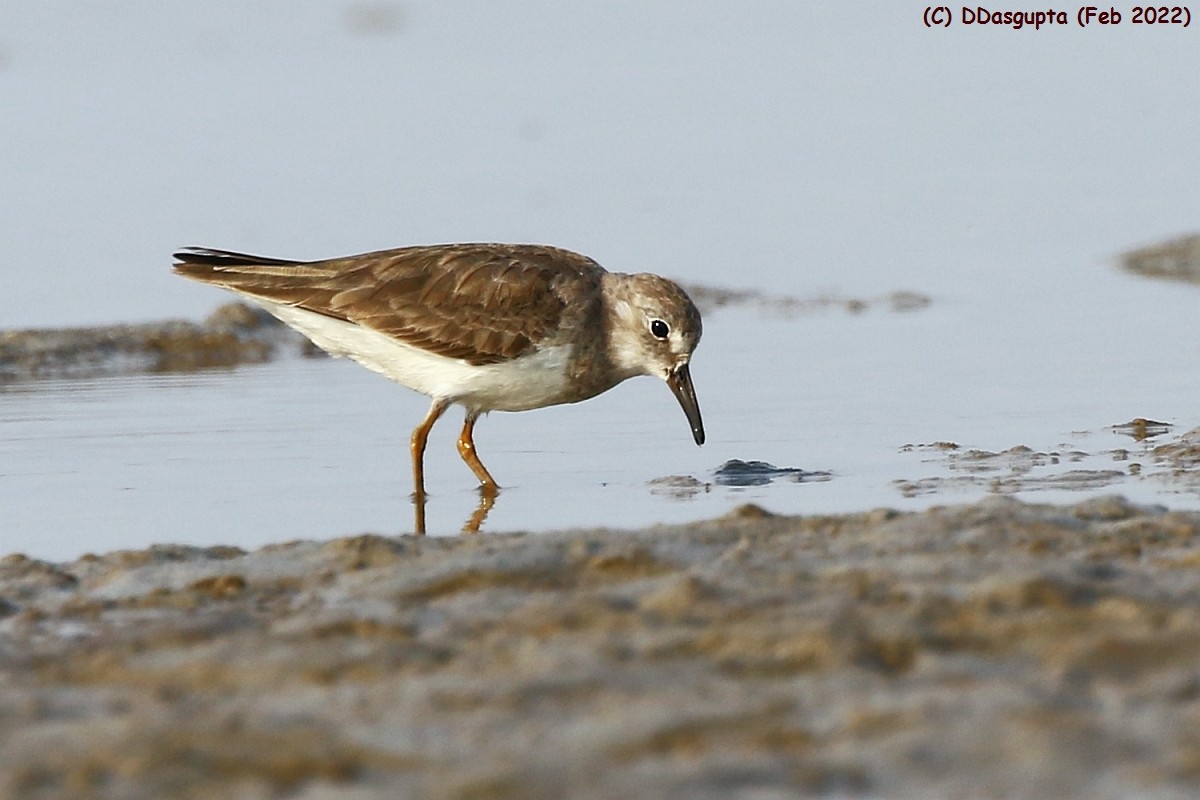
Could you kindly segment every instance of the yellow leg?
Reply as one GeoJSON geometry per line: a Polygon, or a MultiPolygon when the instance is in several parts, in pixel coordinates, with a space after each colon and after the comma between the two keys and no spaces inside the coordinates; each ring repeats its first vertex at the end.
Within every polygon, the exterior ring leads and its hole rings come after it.
{"type": "Polygon", "coordinates": [[[500,489],[477,455],[473,439],[473,430],[478,413],[468,412],[461,432],[457,442],[458,451],[463,460],[472,470],[480,482],[480,489],[485,497],[495,497],[500,489]]]}
{"type": "Polygon", "coordinates": [[[435,423],[445,411],[449,404],[446,400],[435,399],[429,411],[424,419],[414,430],[411,437],[410,447],[412,464],[414,491],[413,495],[415,501],[419,499],[422,513],[425,494],[423,474],[423,456],[425,451],[428,434],[435,423]]]}

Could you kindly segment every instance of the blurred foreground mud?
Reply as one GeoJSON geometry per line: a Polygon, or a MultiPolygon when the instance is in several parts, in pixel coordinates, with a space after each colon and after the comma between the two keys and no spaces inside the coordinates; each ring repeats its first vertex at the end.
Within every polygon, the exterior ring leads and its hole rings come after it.
{"type": "Polygon", "coordinates": [[[750,505],[723,519],[676,527],[432,538],[357,537],[271,546],[254,552],[163,546],[51,564],[13,555],[0,560],[0,798],[314,798],[789,797],[801,795],[940,797],[1193,797],[1200,793],[1200,514],[1136,507],[1110,496],[1070,506],[1029,505],[999,496],[977,504],[908,514],[884,510],[842,516],[778,517],[750,505]]]}

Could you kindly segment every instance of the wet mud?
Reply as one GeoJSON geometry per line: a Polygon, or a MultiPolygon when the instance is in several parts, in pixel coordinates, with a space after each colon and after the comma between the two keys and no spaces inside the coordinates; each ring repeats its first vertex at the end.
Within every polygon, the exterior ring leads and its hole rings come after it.
{"type": "Polygon", "coordinates": [[[1123,267],[1132,272],[1143,276],[1200,283],[1200,235],[1191,234],[1129,251],[1123,254],[1120,260],[1123,267]]]}
{"type": "Polygon", "coordinates": [[[1003,495],[1050,490],[1081,491],[1111,490],[1116,493],[1132,482],[1153,481],[1169,491],[1200,496],[1200,427],[1170,436],[1171,425],[1142,418],[1108,427],[1109,431],[1126,435],[1134,441],[1128,445],[1088,450],[1069,447],[1037,449],[1021,444],[999,452],[967,448],[953,442],[905,445],[900,452],[916,454],[922,463],[942,474],[894,480],[893,485],[903,497],[983,491],[1003,495]]]}
{"type": "Polygon", "coordinates": [[[303,337],[290,331],[267,313],[240,303],[231,303],[220,307],[202,323],[177,320],[144,324],[62,329],[43,329],[0,331],[0,387],[9,382],[43,378],[99,377],[109,375],[188,371],[266,361],[285,351],[311,354],[314,350],[303,337]]]}
{"type": "Polygon", "coordinates": [[[855,314],[873,310],[884,310],[892,312],[910,312],[926,308],[932,301],[928,295],[912,291],[901,290],[870,297],[859,297],[830,294],[807,297],[782,296],[765,293],[754,290],[728,289],[696,285],[685,285],[685,289],[701,311],[706,313],[727,306],[750,307],[774,316],[791,317],[833,310],[839,310],[855,314]]]}
{"type": "Polygon", "coordinates": [[[752,505],[710,522],[629,532],[602,530],[421,539],[372,536],[278,545],[256,550],[163,546],[55,564],[9,555],[0,564],[0,798],[432,797],[436,798],[789,797],[802,795],[940,797],[1189,797],[1200,790],[1200,514],[1137,507],[1111,496],[1068,506],[1029,505],[998,496],[973,505],[906,514],[885,509],[840,516],[781,517],[752,505]]]}

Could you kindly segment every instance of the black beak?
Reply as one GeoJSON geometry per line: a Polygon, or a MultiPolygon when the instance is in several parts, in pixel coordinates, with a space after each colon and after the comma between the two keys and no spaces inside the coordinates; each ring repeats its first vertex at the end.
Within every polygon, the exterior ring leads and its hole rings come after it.
{"type": "Polygon", "coordinates": [[[705,440],[705,435],[699,407],[687,364],[682,364],[665,380],[680,404],[688,420],[696,445],[702,445],[705,440]]]}

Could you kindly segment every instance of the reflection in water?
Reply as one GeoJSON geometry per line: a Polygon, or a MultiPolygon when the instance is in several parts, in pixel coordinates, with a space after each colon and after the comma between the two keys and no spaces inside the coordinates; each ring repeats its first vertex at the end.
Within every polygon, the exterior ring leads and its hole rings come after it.
{"type": "Polygon", "coordinates": [[[467,533],[477,533],[495,503],[498,491],[494,489],[488,491],[485,487],[481,487],[479,504],[472,515],[464,525],[462,532],[467,533]]]}
{"type": "MultiPolygon", "coordinates": [[[[499,492],[496,487],[480,486],[479,491],[480,498],[477,506],[462,527],[461,532],[466,533],[478,533],[494,505],[499,492]]],[[[411,498],[414,508],[414,535],[426,535],[426,508],[427,496],[425,492],[420,491],[412,493],[411,498]]]]}
{"type": "Polygon", "coordinates": [[[1172,424],[1138,417],[1128,422],[1111,426],[1111,430],[1117,433],[1127,435],[1139,442],[1160,436],[1170,431],[1172,424]]]}

